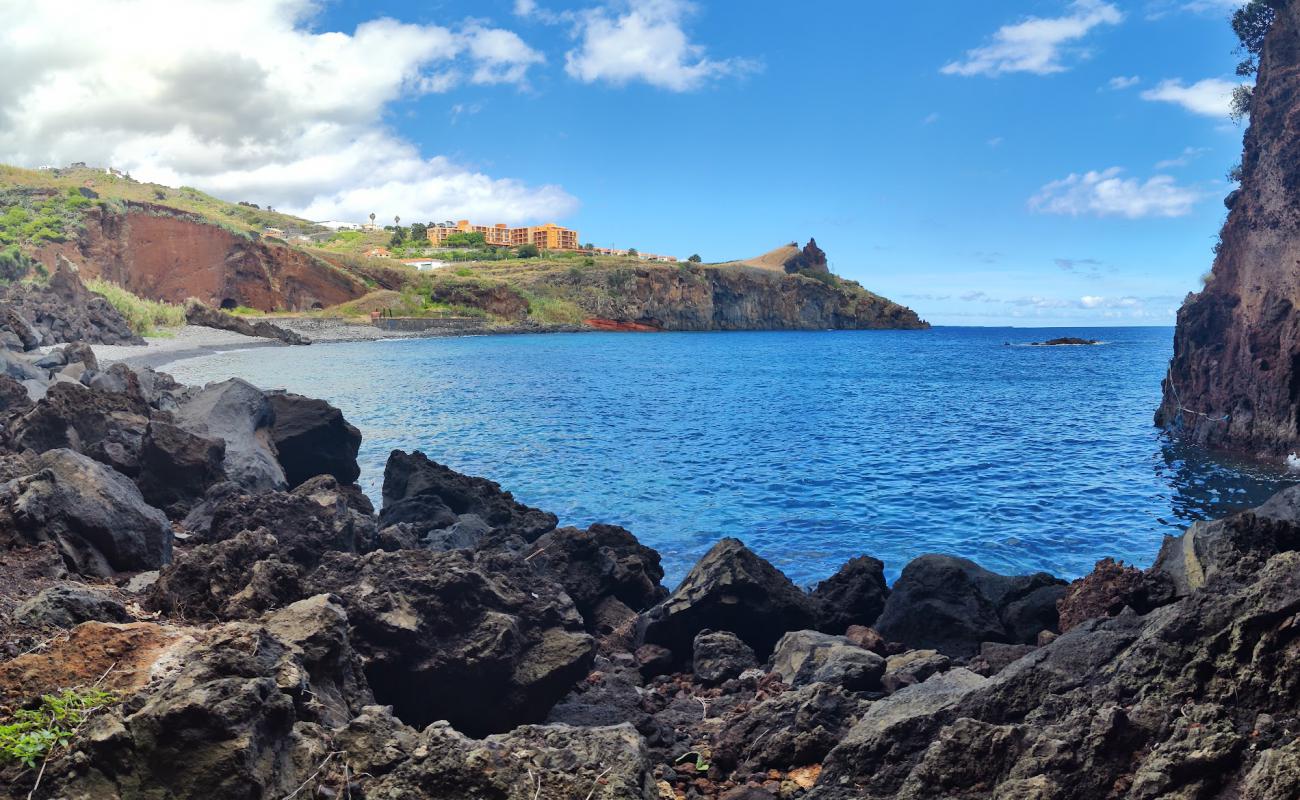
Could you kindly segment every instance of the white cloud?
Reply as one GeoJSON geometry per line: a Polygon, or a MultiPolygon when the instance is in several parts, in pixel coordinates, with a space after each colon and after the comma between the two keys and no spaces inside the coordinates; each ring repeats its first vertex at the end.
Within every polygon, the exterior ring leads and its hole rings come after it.
{"type": "Polygon", "coordinates": [[[722,77],[743,75],[756,71],[760,64],[750,59],[735,58],[716,60],[708,57],[704,47],[690,41],[683,29],[683,20],[695,11],[695,6],[685,0],[624,0],[616,8],[604,6],[576,14],[578,46],[566,54],[566,71],[570,76],[586,83],[603,82],[620,85],[638,81],[673,91],[690,91],[722,77]]]}
{"type": "Polygon", "coordinates": [[[1193,161],[1208,152],[1210,152],[1210,148],[1202,147],[1194,147],[1188,146],[1176,157],[1160,161],[1155,164],[1155,169],[1162,170],[1187,166],[1193,161]]]}
{"type": "Polygon", "coordinates": [[[1025,72],[1042,75],[1065,71],[1067,67],[1062,62],[1067,53],[1086,58],[1087,50],[1071,46],[1098,26],[1119,24],[1123,19],[1123,14],[1115,5],[1097,0],[1074,0],[1065,16],[1051,18],[1030,17],[1021,22],[1004,26],[994,33],[991,43],[968,51],[964,59],[947,64],[941,71],[945,74],[967,76],[981,75],[996,76],[1008,73],[1025,72]]]}
{"type": "Polygon", "coordinates": [[[1110,79],[1107,85],[1111,90],[1119,91],[1133,87],[1141,82],[1140,76],[1118,76],[1110,79]]]}
{"type": "Polygon", "coordinates": [[[1225,118],[1230,116],[1232,93],[1240,83],[1216,78],[1202,80],[1190,85],[1184,85],[1182,81],[1177,79],[1163,81],[1153,88],[1142,92],[1141,96],[1144,100],[1174,103],[1183,107],[1189,111],[1206,116],[1225,118]]]}
{"type": "Polygon", "coordinates": [[[70,0],[59,3],[0,4],[0,152],[1,161],[30,165],[76,161],[118,166],[145,180],[194,185],[234,199],[244,199],[322,218],[360,219],[371,211],[414,219],[474,214],[504,221],[563,215],[577,202],[556,186],[533,187],[493,178],[440,157],[429,158],[382,123],[385,110],[396,100],[473,84],[525,84],[529,67],[544,59],[512,32],[473,24],[457,29],[377,19],[362,23],[351,33],[313,30],[314,0],[152,0],[70,0]]]}
{"type": "Polygon", "coordinates": [[[1190,187],[1180,186],[1171,176],[1157,175],[1144,181],[1134,178],[1123,178],[1119,166],[1105,170],[1074,174],[1047,184],[1029,200],[1029,207],[1037,212],[1069,215],[1120,216],[1132,219],[1151,217],[1176,217],[1186,215],[1202,197],[1202,193],[1190,187]]]}

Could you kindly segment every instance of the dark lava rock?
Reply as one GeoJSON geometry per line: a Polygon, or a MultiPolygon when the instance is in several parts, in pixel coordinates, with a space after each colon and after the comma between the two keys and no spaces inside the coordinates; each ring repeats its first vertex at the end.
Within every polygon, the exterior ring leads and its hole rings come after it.
{"type": "Polygon", "coordinates": [[[277,639],[286,644],[305,668],[310,679],[311,691],[322,723],[332,727],[344,725],[373,700],[366,682],[361,659],[352,648],[348,633],[348,620],[345,610],[335,597],[328,595],[317,595],[293,603],[264,617],[262,622],[277,639]]]}
{"type": "Polygon", "coordinates": [[[1064,582],[1044,573],[1011,577],[995,574],[966,559],[940,555],[925,555],[914,560],[905,567],[874,627],[884,636],[912,648],[937,650],[951,656],[972,656],[984,641],[1034,643],[1040,630],[1055,630],[1057,626],[1056,602],[1065,591],[1064,582]]]}
{"type": "Polygon", "coordinates": [[[21,341],[32,342],[31,346],[24,345],[24,349],[68,342],[115,345],[120,344],[145,345],[144,339],[132,332],[124,317],[103,297],[88,290],[78,276],[76,268],[65,258],[59,257],[57,266],[47,283],[15,281],[0,287],[0,306],[12,312],[0,321],[0,328],[11,332],[21,341]]]}
{"type": "Polygon", "coordinates": [[[287,487],[284,473],[277,459],[271,437],[271,430],[274,423],[274,410],[269,400],[260,390],[243,380],[235,378],[223,382],[210,384],[184,402],[176,413],[175,424],[195,435],[219,438],[225,442],[224,471],[230,479],[255,492],[283,489],[287,487]]]}
{"type": "Polygon", "coordinates": [[[149,606],[165,613],[198,620],[214,618],[224,620],[251,618],[271,609],[282,607],[304,597],[301,566],[281,557],[279,542],[263,528],[253,531],[244,531],[221,541],[196,546],[180,552],[174,562],[162,570],[157,580],[150,589],[149,606]]]}
{"type": "Polygon", "coordinates": [[[539,537],[530,551],[529,561],[552,574],[574,601],[590,628],[594,621],[594,610],[602,600],[613,597],[635,611],[644,610],[664,599],[668,592],[660,583],[664,574],[657,551],[639,543],[634,535],[619,526],[594,524],[585,531],[575,528],[560,528],[539,537]]]}
{"type": "Polygon", "coordinates": [[[373,549],[376,534],[374,518],[351,507],[349,495],[330,478],[323,476],[322,481],[304,484],[292,492],[268,492],[260,494],[235,493],[218,496],[204,510],[211,516],[207,529],[191,529],[200,541],[218,541],[264,526],[275,535],[281,552],[287,559],[307,568],[314,567],[327,552],[363,553],[373,549]]]}
{"type": "Polygon", "coordinates": [[[292,488],[318,475],[329,474],[345,485],[354,483],[361,473],[356,459],[362,439],[360,431],[345,420],[341,411],[325,401],[285,392],[270,392],[268,397],[274,413],[274,423],[271,428],[271,436],[287,481],[292,488]]]}
{"type": "Polygon", "coordinates": [[[815,683],[762,701],[728,716],[713,741],[712,753],[714,761],[725,773],[749,774],[774,769],[784,770],[819,763],[857,721],[870,703],[837,686],[821,683],[815,683]]]}
{"type": "Polygon", "coordinates": [[[74,382],[60,382],[51,386],[36,406],[13,422],[10,435],[15,447],[30,449],[38,453],[59,448],[73,449],[129,475],[137,474],[139,467],[139,455],[149,418],[149,408],[142,398],[125,392],[96,391],[74,382]]]}
{"type": "MultiPolygon", "coordinates": [[[[480,740],[469,739],[443,721],[424,729],[411,756],[365,787],[368,800],[406,800],[410,798],[490,798],[504,800],[583,800],[587,798],[618,798],[622,800],[658,800],[651,762],[642,739],[630,725],[596,728],[576,728],[565,725],[528,725],[480,740]]],[[[368,750],[374,746],[363,739],[356,744],[368,750]]]]}
{"type": "Polygon", "coordinates": [[[834,575],[817,585],[811,596],[816,605],[817,619],[817,629],[830,634],[843,634],[850,625],[871,626],[879,616],[889,595],[883,572],[884,565],[880,560],[866,556],[860,556],[849,561],[834,575]]]}
{"type": "Polygon", "coordinates": [[[825,253],[816,243],[815,239],[811,238],[800,252],[786,260],[783,266],[786,272],[791,274],[804,273],[830,274],[827,257],[825,253]]]}
{"type": "Polygon", "coordinates": [[[1101,343],[1097,340],[1080,338],[1074,337],[1062,337],[1040,342],[1032,342],[1030,346],[1066,346],[1095,345],[1101,343]]]}
{"type": "Polygon", "coordinates": [[[365,659],[365,672],[379,702],[392,704],[399,717],[418,728],[440,718],[475,736],[543,720],[550,709],[591,668],[596,642],[582,630],[582,619],[562,589],[530,568],[520,557],[504,552],[482,552],[405,550],[391,553],[377,552],[361,557],[331,552],[309,579],[310,591],[337,593],[347,609],[354,645],[365,659]]]}
{"type": "Polygon", "coordinates": [[[14,612],[14,619],[23,624],[41,627],[47,626],[69,628],[86,621],[117,622],[130,622],[132,618],[121,603],[104,590],[75,584],[64,584],[46,588],[33,597],[18,605],[14,612]]]}
{"type": "Polygon", "coordinates": [[[1092,572],[1070,584],[1066,592],[1058,601],[1059,625],[1061,631],[1065,632],[1089,619],[1118,615],[1127,606],[1144,613],[1153,606],[1149,594],[1150,584],[1143,571],[1108,558],[1097,561],[1092,572]]]}
{"type": "Polygon", "coordinates": [[[1038,649],[1037,645],[1019,644],[1009,644],[986,642],[981,645],[979,654],[970,661],[969,668],[979,674],[987,676],[991,676],[1001,671],[1014,662],[1038,649]]]}
{"type": "Polygon", "coordinates": [[[399,523],[411,523],[420,534],[453,525],[461,514],[476,514],[502,536],[519,536],[529,543],[556,527],[556,516],[518,503],[509,492],[503,492],[498,484],[487,479],[463,475],[431,460],[421,452],[407,453],[396,449],[391,453],[385,468],[380,525],[386,527],[399,523]]]}
{"type": "Polygon", "coordinates": [[[204,495],[210,487],[227,479],[223,467],[225,456],[225,442],[220,439],[195,435],[176,425],[160,420],[152,420],[146,429],[140,452],[140,473],[135,480],[146,500],[152,505],[164,510],[172,519],[183,517],[204,495]]]}
{"type": "Polygon", "coordinates": [[[662,646],[653,644],[646,644],[638,647],[634,654],[638,668],[643,677],[650,678],[669,673],[673,668],[675,659],[671,650],[662,646]]]}
{"type": "Polygon", "coordinates": [[[752,649],[733,634],[723,631],[701,631],[695,638],[693,644],[693,674],[696,681],[706,685],[717,684],[738,677],[745,671],[757,666],[757,660],[752,649]]]}
{"type": "Polygon", "coordinates": [[[887,657],[886,668],[881,680],[882,687],[886,691],[892,693],[906,687],[923,682],[931,676],[949,670],[952,665],[952,660],[934,650],[914,650],[887,657]]]}
{"type": "Polygon", "coordinates": [[[186,320],[188,324],[236,332],[248,336],[275,339],[290,345],[311,345],[311,340],[307,337],[264,320],[253,322],[211,307],[192,298],[186,304],[186,320]]]}
{"type": "Polygon", "coordinates": [[[759,658],[766,658],[785,631],[811,628],[814,621],[813,602],[775,567],[751,551],[739,540],[728,538],[720,541],[696,564],[677,589],[662,603],[646,613],[644,641],[665,646],[683,661],[689,658],[694,637],[703,630],[724,630],[732,632],[753,649],[759,658]]]}
{"type": "Polygon", "coordinates": [[[72,450],[60,449],[44,453],[35,461],[36,473],[11,480],[0,487],[0,540],[8,539],[8,545],[55,541],[70,569],[81,574],[106,577],[122,571],[157,569],[171,560],[172,534],[164,514],[146,504],[135,485],[125,476],[72,450]]]}
{"type": "Polygon", "coordinates": [[[885,659],[870,651],[849,643],[845,638],[808,630],[787,633],[778,643],[771,657],[769,671],[778,676],[786,685],[799,686],[817,682],[833,684],[851,691],[867,691],[880,689],[880,678],[885,672],[885,659]]]}
{"type": "Polygon", "coordinates": [[[26,388],[20,381],[7,374],[0,374],[0,415],[21,414],[31,409],[34,404],[30,397],[26,388]]]}

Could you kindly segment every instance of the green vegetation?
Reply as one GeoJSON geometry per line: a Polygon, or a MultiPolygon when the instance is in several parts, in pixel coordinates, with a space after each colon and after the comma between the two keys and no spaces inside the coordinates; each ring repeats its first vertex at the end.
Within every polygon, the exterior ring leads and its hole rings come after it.
{"type": "Polygon", "coordinates": [[[37,709],[21,709],[15,712],[7,723],[0,725],[0,759],[17,762],[34,769],[57,748],[67,747],[82,724],[95,712],[118,701],[114,694],[96,689],[74,690],[69,689],[53,695],[44,695],[37,709]]]}
{"type": "Polygon", "coordinates": [[[700,255],[696,254],[692,254],[687,260],[688,262],[693,263],[701,263],[702,259],[700,255]]]}
{"type": "Polygon", "coordinates": [[[465,233],[461,232],[448,235],[443,241],[443,246],[451,248],[463,247],[466,248],[480,248],[486,246],[486,239],[483,233],[477,232],[465,233]]]}
{"type": "Polygon", "coordinates": [[[6,283],[22,279],[31,271],[33,261],[29,257],[15,246],[0,250],[0,282],[6,283]]]}
{"type": "Polygon", "coordinates": [[[133,331],[142,336],[153,335],[156,326],[173,327],[184,325],[186,319],[183,307],[162,302],[144,299],[113,283],[99,279],[86,280],[87,287],[92,291],[106,298],[110,304],[125,318],[133,331]]]}
{"type": "Polygon", "coordinates": [[[74,236],[81,226],[84,211],[94,203],[73,187],[63,191],[36,192],[11,189],[0,191],[0,208],[4,209],[0,217],[0,245],[40,245],[52,242],[62,242],[74,236]]]}
{"type": "Polygon", "coordinates": [[[546,325],[579,325],[588,317],[574,301],[565,298],[525,293],[525,297],[529,305],[529,318],[535,322],[546,325]]]}
{"type": "Polygon", "coordinates": [[[1263,47],[1265,39],[1276,16],[1276,11],[1285,7],[1286,0],[1251,0],[1235,11],[1231,19],[1232,27],[1240,42],[1240,50],[1246,56],[1238,65],[1236,71],[1239,76],[1253,76],[1258,70],[1258,59],[1263,47]]]}
{"type": "Polygon", "coordinates": [[[518,247],[516,251],[517,257],[524,259],[536,258],[541,255],[541,250],[534,244],[528,243],[518,247]]]}

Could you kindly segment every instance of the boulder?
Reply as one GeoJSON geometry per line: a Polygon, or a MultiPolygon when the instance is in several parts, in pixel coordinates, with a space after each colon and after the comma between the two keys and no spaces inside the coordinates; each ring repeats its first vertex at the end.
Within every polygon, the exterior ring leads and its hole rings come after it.
{"type": "Polygon", "coordinates": [[[253,618],[269,610],[282,607],[304,597],[301,567],[282,556],[278,540],[263,528],[251,531],[244,531],[221,541],[196,546],[182,551],[171,565],[163,569],[149,590],[149,606],[165,613],[195,619],[237,620],[253,618]]]}
{"type": "Polygon", "coordinates": [[[219,438],[225,442],[224,470],[231,480],[254,492],[288,488],[285,476],[276,457],[271,431],[274,421],[273,406],[260,390],[241,379],[234,378],[223,382],[209,384],[182,404],[174,416],[178,426],[197,436],[219,438]]]}
{"type": "Polygon", "coordinates": [[[635,611],[645,610],[666,597],[667,591],[660,583],[664,575],[658,552],[639,543],[634,535],[619,526],[595,524],[585,531],[572,527],[556,529],[538,538],[530,551],[529,561],[553,575],[566,590],[591,628],[595,607],[605,598],[614,598],[635,611]]]}
{"type": "Polygon", "coordinates": [[[420,537],[414,532],[412,523],[398,523],[385,530],[394,530],[400,528],[410,532],[413,541],[424,547],[435,550],[474,549],[487,543],[494,529],[476,514],[460,514],[452,524],[446,527],[429,531],[420,537]]]}
{"type": "Polygon", "coordinates": [[[149,408],[140,397],[117,391],[98,391],[74,382],[59,382],[50,387],[32,409],[14,421],[10,434],[15,446],[40,453],[57,448],[68,448],[86,455],[129,475],[135,475],[139,469],[139,455],[149,418],[149,408]]]}
{"type": "Polygon", "coordinates": [[[72,450],[60,449],[44,453],[35,461],[36,473],[8,481],[0,489],[0,539],[7,538],[9,546],[19,543],[56,542],[69,568],[81,574],[108,577],[119,571],[158,569],[171,560],[172,533],[163,513],[147,505],[134,484],[124,476],[72,450]]]}
{"type": "Polygon", "coordinates": [[[211,307],[191,297],[186,304],[186,320],[188,324],[235,332],[247,336],[275,339],[290,345],[308,345],[312,343],[308,337],[265,320],[253,322],[211,307]]]}
{"type": "Polygon", "coordinates": [[[726,774],[733,773],[745,776],[774,769],[783,770],[819,763],[852,727],[870,703],[837,686],[815,682],[761,701],[724,719],[721,729],[713,739],[712,754],[714,763],[726,774]]]}
{"type": "Polygon", "coordinates": [[[765,659],[785,632],[810,628],[814,622],[814,605],[784,574],[735,539],[727,538],[718,542],[693,568],[676,590],[663,602],[646,613],[644,641],[667,647],[682,662],[689,658],[694,637],[704,629],[731,631],[753,649],[759,658],[765,659]]]}
{"type": "Polygon", "coordinates": [[[747,670],[757,666],[757,660],[752,649],[733,634],[723,631],[703,631],[696,635],[693,644],[693,675],[696,681],[703,684],[718,684],[737,677],[747,670]]]}
{"type": "Polygon", "coordinates": [[[884,576],[882,561],[868,556],[860,556],[847,562],[836,574],[818,584],[811,595],[816,606],[817,618],[817,629],[830,634],[842,634],[852,625],[869,626],[873,624],[883,609],[889,593],[884,576]]]}
{"type": "Polygon", "coordinates": [[[39,627],[71,628],[83,622],[92,621],[124,623],[133,620],[124,606],[107,591],[77,584],[61,584],[44,589],[35,596],[19,604],[13,614],[14,619],[22,624],[39,627]]]}
{"type": "Polygon", "coordinates": [[[500,551],[472,554],[462,551],[399,550],[360,556],[330,552],[308,579],[309,591],[337,593],[347,610],[354,644],[365,660],[365,672],[379,702],[393,705],[398,716],[418,728],[441,718],[473,736],[503,731],[520,724],[542,721],[549,710],[590,669],[595,651],[595,641],[582,630],[582,621],[567,594],[516,555],[500,551]]]}
{"type": "Polygon", "coordinates": [[[652,765],[641,736],[628,724],[599,728],[577,728],[564,725],[530,725],[480,740],[469,739],[443,721],[422,730],[413,755],[365,787],[367,800],[406,800],[410,798],[493,798],[499,800],[582,800],[586,798],[618,798],[622,800],[658,800],[652,765]]]}
{"type": "Polygon", "coordinates": [[[1021,644],[1010,644],[988,642],[981,644],[980,653],[969,662],[969,668],[981,675],[991,676],[1001,671],[1016,661],[1038,649],[1037,645],[1021,644]]]}
{"type": "Polygon", "coordinates": [[[348,634],[348,618],[338,599],[329,595],[317,595],[293,603],[262,618],[262,622],[270,633],[287,646],[306,670],[321,722],[330,727],[342,727],[374,700],[364,678],[361,658],[353,651],[348,634]]]}
{"type": "Polygon", "coordinates": [[[966,559],[940,555],[925,555],[914,560],[905,567],[874,627],[886,638],[901,642],[910,648],[935,649],[949,656],[971,656],[983,642],[1035,643],[1040,630],[1056,630],[1056,602],[1065,591],[1064,582],[1043,573],[1011,577],[995,574],[966,559]]]}
{"type": "Polygon", "coordinates": [[[411,523],[420,534],[453,525],[461,514],[475,514],[490,526],[501,537],[518,536],[530,543],[556,527],[556,516],[518,503],[509,492],[502,491],[499,485],[487,479],[463,475],[431,460],[421,452],[406,453],[396,449],[391,453],[385,468],[380,525],[384,527],[400,523],[411,523]]]}
{"type": "Polygon", "coordinates": [[[933,650],[914,650],[890,656],[886,660],[885,671],[880,683],[885,691],[892,693],[905,687],[923,682],[932,675],[947,671],[952,665],[951,659],[933,650]]]}
{"type": "Polygon", "coordinates": [[[329,478],[323,476],[322,481],[304,484],[292,492],[267,492],[259,494],[217,492],[215,497],[206,503],[201,514],[191,514],[186,521],[187,528],[201,541],[218,541],[264,526],[276,537],[280,551],[286,559],[307,568],[314,567],[327,552],[363,553],[373,549],[376,534],[374,518],[357,510],[351,504],[351,496],[329,478]]]}
{"type": "Polygon", "coordinates": [[[275,418],[270,433],[281,466],[291,489],[318,475],[330,475],[343,484],[355,483],[360,474],[357,457],[362,438],[360,431],[345,420],[341,411],[325,401],[280,391],[267,394],[275,418]]]}
{"type": "MultiPolygon", "coordinates": [[[[76,266],[63,257],[58,255],[56,267],[46,283],[15,281],[0,288],[0,306],[10,310],[26,323],[27,331],[13,336],[21,342],[24,337],[35,346],[45,346],[68,342],[117,345],[122,344],[145,345],[144,340],[133,332],[124,317],[103,297],[88,290],[78,276],[76,266]]],[[[15,322],[11,319],[0,326],[12,331],[15,322]]]]}
{"type": "Polygon", "coordinates": [[[32,408],[33,402],[25,386],[18,380],[7,374],[0,374],[0,415],[5,416],[24,413],[32,408]]]}
{"type": "Polygon", "coordinates": [[[182,518],[204,495],[210,487],[226,479],[223,465],[225,458],[225,443],[221,439],[196,435],[176,425],[160,420],[152,420],[146,429],[140,452],[140,472],[135,481],[146,501],[163,510],[172,518],[182,518]]]}
{"type": "Polygon", "coordinates": [[[41,337],[38,331],[14,307],[7,305],[0,305],[0,325],[17,339],[18,349],[24,351],[33,350],[41,345],[41,337]]]}
{"type": "Polygon", "coordinates": [[[1063,633],[1089,619],[1115,616],[1128,606],[1144,614],[1153,606],[1150,596],[1150,583],[1143,571],[1108,558],[1103,558],[1096,563],[1092,572],[1070,584],[1065,593],[1058,601],[1059,627],[1063,633]]]}
{"type": "Polygon", "coordinates": [[[870,651],[849,643],[845,638],[808,630],[787,633],[778,643],[769,663],[769,671],[778,676],[786,685],[797,686],[820,682],[840,686],[851,691],[866,691],[879,689],[881,676],[885,673],[885,659],[870,651]]]}

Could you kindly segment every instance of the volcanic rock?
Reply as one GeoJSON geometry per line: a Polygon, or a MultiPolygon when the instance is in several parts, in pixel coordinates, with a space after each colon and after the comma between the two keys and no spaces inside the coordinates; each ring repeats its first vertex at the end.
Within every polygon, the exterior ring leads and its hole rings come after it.
{"type": "Polygon", "coordinates": [[[733,634],[723,631],[703,631],[696,635],[693,644],[693,673],[695,680],[706,685],[718,684],[737,677],[747,670],[757,666],[757,660],[752,649],[733,634]]]}
{"type": "Polygon", "coordinates": [[[476,514],[503,537],[518,536],[529,543],[556,527],[556,516],[518,503],[509,492],[502,491],[499,485],[487,479],[467,476],[431,460],[421,452],[407,453],[396,449],[391,453],[385,468],[380,525],[384,527],[404,522],[411,523],[420,534],[454,524],[461,514],[476,514]]]}
{"type": "Polygon", "coordinates": [[[538,538],[531,549],[530,562],[551,573],[566,590],[591,628],[596,606],[605,598],[614,598],[635,611],[644,610],[664,599],[668,592],[660,583],[664,575],[658,552],[641,544],[632,533],[618,526],[595,524],[585,531],[572,527],[556,529],[538,538]]]}
{"type": "Polygon", "coordinates": [[[227,479],[222,465],[225,459],[225,442],[221,439],[196,435],[174,424],[156,419],[149,422],[143,438],[140,454],[140,473],[135,480],[146,500],[152,505],[164,510],[172,518],[183,517],[204,495],[210,487],[227,479]]]}
{"type": "Polygon", "coordinates": [[[267,398],[260,390],[243,380],[235,378],[223,382],[210,384],[185,402],[176,413],[176,425],[198,436],[219,438],[225,442],[224,472],[234,481],[253,492],[287,488],[285,476],[276,457],[271,430],[274,423],[274,410],[267,398]]]}
{"type": "Polygon", "coordinates": [[[115,622],[124,623],[132,620],[123,605],[105,590],[72,584],[50,586],[19,605],[14,612],[14,619],[24,624],[39,627],[49,626],[63,628],[71,628],[85,621],[115,622]]]}
{"type": "Polygon", "coordinates": [[[843,634],[850,625],[871,626],[883,609],[889,593],[884,577],[883,561],[867,556],[860,556],[849,561],[834,575],[818,584],[812,593],[812,598],[817,607],[817,629],[830,634],[843,634]]]}
{"type": "Polygon", "coordinates": [[[0,539],[8,539],[8,547],[20,543],[56,542],[69,568],[83,575],[110,576],[119,571],[156,569],[171,560],[172,535],[164,514],[146,504],[135,485],[123,475],[70,449],[47,451],[36,460],[36,473],[11,480],[0,488],[0,539]]]}
{"type": "Polygon", "coordinates": [[[870,703],[839,687],[823,683],[813,683],[762,701],[725,719],[722,728],[713,739],[712,753],[715,762],[724,772],[755,773],[819,763],[854,725],[870,703]]]}
{"type": "Polygon", "coordinates": [[[663,602],[646,613],[645,642],[666,646],[680,660],[689,658],[694,637],[703,630],[724,630],[732,632],[753,649],[759,658],[766,658],[784,632],[810,628],[814,621],[814,606],[811,600],[774,566],[751,551],[739,540],[727,538],[720,541],[697,563],[675,591],[663,602]]]}
{"type": "Polygon", "coordinates": [[[360,431],[345,420],[341,411],[324,401],[285,392],[271,392],[267,395],[274,413],[274,422],[271,428],[271,438],[290,487],[295,487],[313,477],[324,474],[331,475],[344,485],[354,483],[361,473],[356,459],[362,439],[360,431]]]}
{"type": "Polygon", "coordinates": [[[1044,573],[1012,577],[997,575],[968,560],[949,556],[927,555],[915,559],[905,567],[874,627],[886,638],[899,641],[912,648],[931,648],[951,656],[973,655],[984,641],[1034,643],[1039,630],[1057,628],[1056,600],[1065,592],[1064,583],[1044,573]]]}
{"type": "Polygon", "coordinates": [[[845,638],[808,630],[787,633],[777,644],[769,665],[770,671],[789,686],[800,686],[816,682],[833,684],[851,691],[877,690],[885,670],[885,659],[870,651],[848,643],[845,638]]]}

